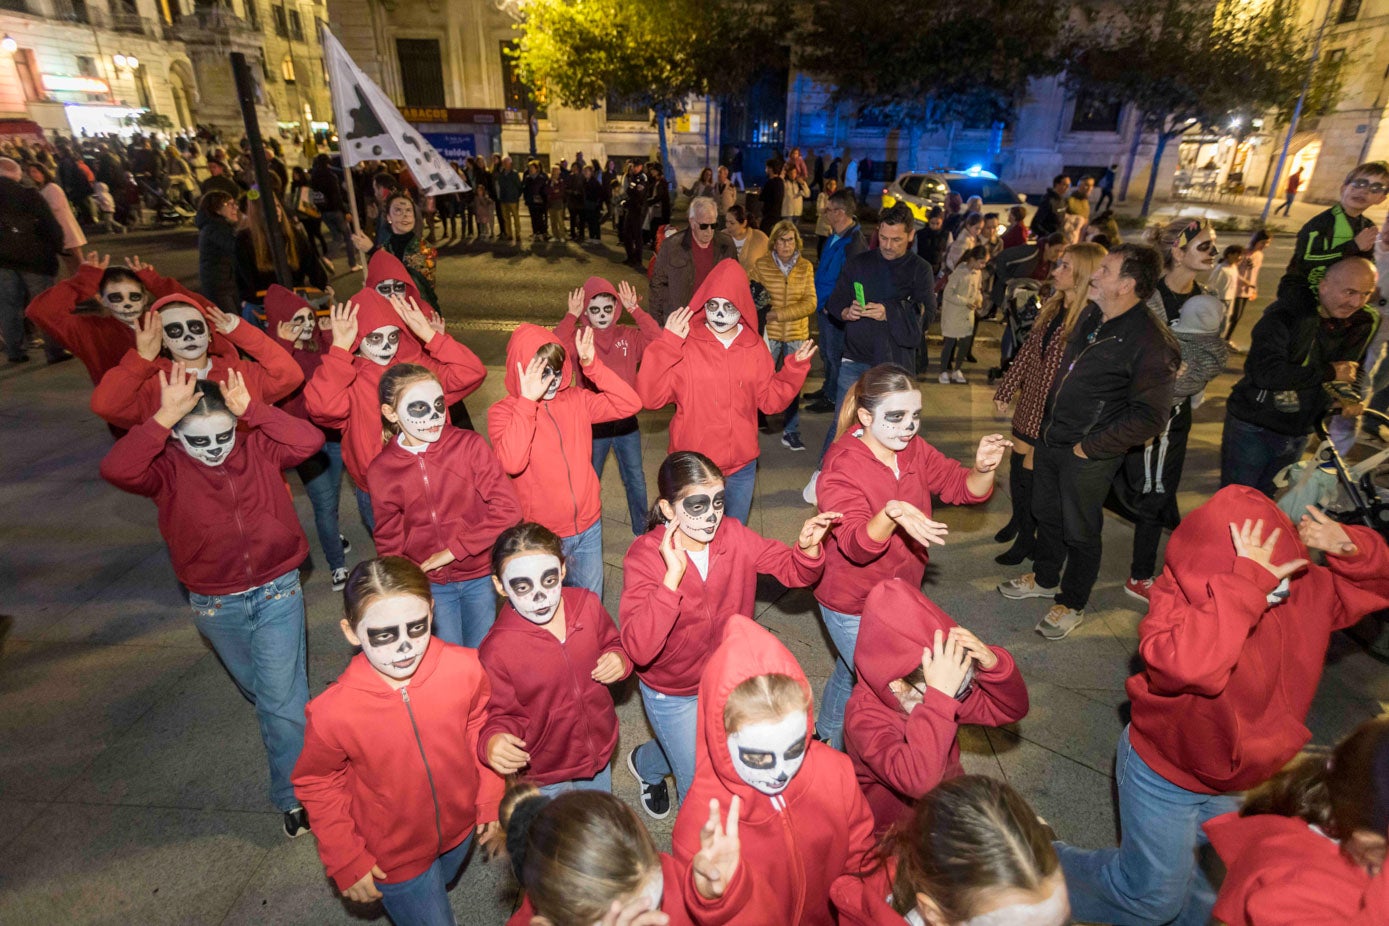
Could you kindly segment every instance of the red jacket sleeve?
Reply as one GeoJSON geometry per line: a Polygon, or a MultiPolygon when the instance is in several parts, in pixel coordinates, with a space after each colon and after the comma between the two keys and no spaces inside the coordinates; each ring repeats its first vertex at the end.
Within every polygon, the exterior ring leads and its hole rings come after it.
{"type": "MultiPolygon", "coordinates": [[[[743,528],[744,542],[750,542],[756,545],[756,568],[758,573],[771,575],[788,588],[811,586],[820,578],[824,563],[824,549],[822,544],[819,558],[811,558],[797,546],[792,546],[762,537],[750,529],[743,528]]],[[[726,529],[730,523],[739,523],[728,518],[720,529],[726,529]]]]}
{"type": "Polygon", "coordinates": [[[1279,583],[1268,570],[1248,558],[1238,557],[1231,573],[1212,576],[1208,583],[1209,599],[1189,604],[1175,586],[1167,569],[1151,589],[1149,610],[1139,627],[1139,651],[1146,665],[1149,684],[1154,692],[1170,695],[1188,693],[1213,696],[1222,692],[1241,654],[1246,640],[1268,608],[1267,596],[1279,583]]]}
{"type": "Polygon", "coordinates": [[[987,500],[991,495],[993,490],[981,496],[976,496],[968,490],[967,479],[972,469],[946,456],[931,444],[925,443],[924,479],[929,491],[940,499],[943,503],[952,505],[975,504],[987,500]]]}
{"type": "Polygon", "coordinates": [[[486,377],[486,369],[475,353],[445,333],[439,331],[425,346],[427,364],[435,373],[445,391],[447,400],[451,403],[461,400],[476,390],[486,377]]]}
{"type": "Polygon", "coordinates": [[[132,347],[122,358],[121,362],[106,373],[94,390],[90,402],[92,412],[116,427],[129,429],[153,415],[157,408],[149,408],[149,391],[152,383],[157,385],[160,368],[156,362],[146,360],[132,347]]]}
{"type": "Polygon", "coordinates": [[[1327,884],[1319,879],[1303,879],[1277,865],[1258,879],[1258,883],[1247,887],[1240,922],[1265,926],[1380,926],[1389,921],[1389,877],[1384,869],[1373,879],[1362,899],[1359,911],[1348,919],[1343,908],[1330,909],[1326,901],[1327,884]]]}
{"type": "Polygon", "coordinates": [[[792,356],[786,357],[780,370],[772,372],[773,363],[768,353],[766,359],[768,375],[764,380],[757,397],[758,408],[766,414],[774,414],[784,411],[803,386],[810,368],[809,360],[801,361],[792,356]]]}
{"type": "MultiPolygon", "coordinates": [[[[648,409],[658,409],[679,399],[679,376],[677,369],[683,359],[684,340],[666,330],[647,347],[637,373],[637,390],[643,406],[648,409]]],[[[789,402],[789,394],[787,402],[774,411],[782,411],[789,402]]]]}
{"type": "Polygon", "coordinates": [[[909,799],[916,800],[940,783],[949,763],[949,757],[958,732],[960,703],[929,686],[922,701],[908,716],[904,727],[899,717],[889,716],[889,708],[875,704],[852,712],[853,723],[846,722],[844,730],[846,742],[875,776],[909,799]]]}
{"type": "Polygon", "coordinates": [[[592,423],[598,423],[619,420],[636,414],[642,407],[642,402],[637,393],[626,381],[595,357],[591,364],[582,368],[583,374],[599,391],[595,393],[584,389],[583,394],[592,423]]]}
{"type": "Polygon", "coordinates": [[[466,530],[450,540],[448,546],[455,557],[460,559],[479,554],[492,547],[500,533],[521,521],[523,516],[520,500],[512,482],[503,469],[496,455],[479,434],[466,444],[471,452],[467,466],[473,477],[472,491],[476,494],[478,506],[485,514],[480,520],[469,523],[466,530]]]}
{"type": "Polygon", "coordinates": [[[313,421],[325,427],[343,429],[348,424],[351,414],[349,391],[357,375],[352,353],[338,347],[332,347],[325,355],[323,361],[309,380],[304,391],[306,407],[313,421]]]}
{"type": "Polygon", "coordinates": [[[1389,548],[1378,533],[1366,527],[1348,525],[1345,529],[1358,550],[1356,556],[1346,557],[1327,555],[1326,566],[1332,576],[1335,593],[1332,628],[1338,630],[1354,625],[1368,614],[1389,608],[1389,548]]]}
{"type": "Polygon", "coordinates": [[[290,395],[304,383],[303,371],[292,355],[273,339],[252,324],[243,320],[236,325],[226,337],[238,348],[246,353],[257,364],[251,368],[259,381],[260,399],[271,405],[290,395]]]}
{"type": "Polygon", "coordinates": [[[78,304],[97,296],[102,270],[84,263],[73,277],[58,283],[34,297],[25,311],[27,317],[65,345],[70,347],[81,340],[80,332],[84,319],[73,314],[78,304]]]}
{"type": "Polygon", "coordinates": [[[322,448],[324,441],[323,432],[311,423],[264,402],[252,400],[239,421],[268,439],[267,453],[277,469],[284,470],[297,466],[315,454],[322,448]]]}
{"type": "Polygon", "coordinates": [[[624,651],[639,666],[649,666],[658,659],[680,614],[682,597],[678,590],[672,591],[663,584],[665,564],[657,549],[647,544],[633,545],[623,561],[624,583],[620,600],[620,636],[624,651]]]}
{"type": "Polygon", "coordinates": [[[315,706],[311,701],[306,708],[306,724],[303,748],[292,775],[296,797],[301,801],[312,822],[319,855],[327,873],[341,891],[345,891],[373,869],[377,861],[367,848],[365,838],[358,832],[352,817],[348,779],[349,758],[345,750],[334,742],[329,731],[322,730],[315,722],[315,706]]]}
{"type": "Polygon", "coordinates": [[[627,678],[631,674],[633,667],[632,661],[625,653],[618,630],[611,616],[602,604],[600,599],[594,602],[594,613],[592,619],[597,629],[600,657],[610,652],[614,652],[622,657],[625,670],[622,678],[627,678]]]}
{"type": "Polygon", "coordinates": [[[976,675],[972,692],[960,704],[958,719],[962,723],[997,726],[1018,721],[1025,717],[1030,707],[1029,695],[1024,681],[1011,654],[1001,647],[991,646],[991,650],[998,656],[998,663],[988,672],[981,671],[976,675]]]}
{"type": "Polygon", "coordinates": [[[638,306],[628,311],[636,324],[637,334],[635,350],[636,358],[639,362],[643,359],[646,348],[660,338],[663,328],[648,312],[638,306]]]}
{"type": "MultiPolygon", "coordinates": [[[[186,299],[194,306],[205,307],[211,304],[206,297],[184,286],[174,278],[162,276],[147,266],[136,274],[150,296],[150,304],[166,296],[177,295],[186,299]]],[[[209,326],[211,337],[209,351],[212,355],[231,360],[238,359],[240,355],[233,339],[209,326]]]]}
{"type": "Polygon", "coordinates": [[[566,313],[552,331],[572,356],[577,356],[575,344],[577,329],[577,317],[566,312],[566,313]]]}
{"type": "Polygon", "coordinates": [[[367,474],[371,505],[376,527],[371,536],[378,556],[404,555],[405,513],[401,502],[389,481],[382,484],[381,471],[369,464],[367,474]]]}
{"type": "MultiPolygon", "coordinates": [[[[499,805],[505,790],[505,781],[484,763],[480,761],[478,791],[475,802],[477,824],[490,823],[499,820],[499,805]]],[[[466,743],[473,753],[477,752],[482,731],[487,721],[488,705],[490,698],[490,683],[479,662],[478,669],[479,682],[476,688],[465,731],[466,743]]]]}
{"type": "Polygon", "coordinates": [[[822,472],[817,485],[817,499],[820,512],[838,512],[842,516],[831,529],[840,553],[855,565],[864,566],[876,561],[890,546],[892,535],[880,542],[871,538],[866,529],[868,524],[879,512],[871,507],[858,479],[849,466],[839,465],[822,472]]]}
{"type": "Polygon", "coordinates": [[[165,450],[170,432],[152,418],[133,427],[114,444],[100,465],[100,475],[107,481],[118,488],[133,494],[152,497],[159,493],[164,484],[163,474],[155,462],[165,450]]]}
{"type": "MultiPolygon", "coordinates": [[[[489,768],[487,753],[488,743],[495,736],[505,732],[524,740],[528,715],[516,693],[507,662],[498,652],[499,646],[484,646],[477,652],[486,672],[490,687],[486,717],[476,744],[476,750],[479,760],[484,767],[489,768]]],[[[505,634],[496,639],[504,640],[509,634],[505,634]]]]}
{"type": "Polygon", "coordinates": [[[539,409],[539,403],[520,397],[508,395],[493,405],[488,413],[488,434],[497,457],[505,471],[512,476],[520,474],[527,468],[534,438],[536,417],[539,409]]]}

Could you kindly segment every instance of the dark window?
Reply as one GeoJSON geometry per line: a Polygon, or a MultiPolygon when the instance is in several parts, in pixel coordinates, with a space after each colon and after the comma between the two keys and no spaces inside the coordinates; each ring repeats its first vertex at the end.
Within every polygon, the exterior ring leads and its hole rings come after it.
{"type": "Polygon", "coordinates": [[[289,10],[288,14],[289,28],[291,36],[297,41],[301,42],[305,40],[305,36],[301,16],[297,10],[289,10]]]}
{"type": "Polygon", "coordinates": [[[529,107],[536,117],[544,117],[546,112],[545,106],[539,101],[535,99],[531,88],[521,80],[518,64],[512,56],[516,48],[516,41],[503,39],[500,43],[500,53],[504,95],[503,108],[510,113],[523,114],[529,107]]]}
{"type": "Polygon", "coordinates": [[[996,204],[1001,205],[1006,204],[1010,205],[1019,203],[1017,193],[1001,181],[980,177],[966,177],[949,179],[949,191],[957,193],[965,200],[978,195],[986,205],[996,204]]]}
{"type": "Polygon", "coordinates": [[[1356,20],[1360,11],[1362,4],[1361,0],[1343,0],[1337,19],[1338,23],[1348,23],[1356,20]]]}
{"type": "Polygon", "coordinates": [[[247,24],[255,31],[259,31],[261,27],[258,5],[258,0],[243,0],[244,13],[247,24]]]}
{"type": "Polygon", "coordinates": [[[609,92],[606,98],[606,117],[608,121],[637,122],[648,123],[650,118],[648,107],[643,103],[636,101],[621,98],[609,92]]]}
{"type": "Polygon", "coordinates": [[[925,178],[918,176],[908,176],[901,181],[900,185],[904,193],[908,195],[915,196],[919,195],[922,183],[925,178]]]}
{"type": "Polygon", "coordinates": [[[1082,91],[1076,98],[1070,130],[1076,132],[1118,132],[1122,104],[1109,101],[1082,91]]]}
{"type": "Polygon", "coordinates": [[[286,11],[284,6],[276,5],[272,7],[272,15],[274,23],[274,28],[277,35],[283,38],[288,38],[288,29],[286,11]]]}
{"type": "Polygon", "coordinates": [[[27,0],[0,0],[0,10],[23,13],[31,13],[27,0]]]}
{"type": "Polygon", "coordinates": [[[413,39],[397,38],[396,45],[404,98],[404,105],[442,107],[446,106],[442,62],[440,45],[438,39],[413,39]]]}

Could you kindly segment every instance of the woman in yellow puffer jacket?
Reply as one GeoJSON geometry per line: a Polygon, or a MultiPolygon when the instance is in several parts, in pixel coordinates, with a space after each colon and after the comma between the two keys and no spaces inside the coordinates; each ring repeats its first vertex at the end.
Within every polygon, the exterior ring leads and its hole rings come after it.
{"type": "MultiPolygon", "coordinates": [[[[761,284],[770,293],[772,305],[766,320],[765,339],[778,368],[810,338],[810,318],[816,311],[816,297],[813,266],[801,254],[803,242],[794,222],[783,220],[775,225],[770,236],[772,249],[756,261],[750,274],[751,279],[761,284]]],[[[799,394],[785,410],[782,439],[782,445],[793,451],[806,449],[799,435],[799,394]]]]}

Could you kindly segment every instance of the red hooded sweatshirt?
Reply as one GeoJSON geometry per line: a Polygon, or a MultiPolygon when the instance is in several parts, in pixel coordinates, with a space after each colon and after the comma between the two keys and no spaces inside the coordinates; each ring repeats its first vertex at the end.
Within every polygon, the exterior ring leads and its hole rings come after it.
{"type": "Polygon", "coordinates": [[[745,783],[737,773],[729,753],[723,718],[728,695],[741,683],[759,675],[780,674],[796,678],[810,700],[810,686],[795,658],[774,635],[744,616],[733,616],[727,623],[723,639],[708,662],[699,685],[695,779],[677,817],[672,838],[672,852],[685,868],[685,895],[693,920],[703,926],[712,924],[830,926],[836,922],[830,903],[830,888],[835,879],[848,872],[861,870],[873,844],[871,813],[857,785],[848,757],[813,739],[812,710],[806,712],[806,750],[802,766],[779,795],[771,797],[745,783]],[[725,816],[735,795],[741,798],[739,833],[741,844],[740,862],[721,899],[705,900],[694,889],[691,862],[700,847],[700,832],[709,817],[710,800],[717,800],[725,816]]]}
{"type": "MultiPolygon", "coordinates": [[[[273,404],[287,397],[303,384],[303,373],[288,352],[254,325],[242,320],[224,337],[249,356],[250,360],[223,357],[209,352],[206,379],[219,384],[225,384],[228,371],[234,370],[240,373],[253,400],[273,404]]],[[[92,395],[90,403],[93,412],[117,428],[131,428],[153,416],[161,405],[159,374],[172,370],[172,361],[165,355],[148,361],[134,348],[130,348],[117,366],[104,375],[92,395]]],[[[150,311],[157,312],[170,305],[187,305],[191,302],[180,294],[156,301],[150,311]]],[[[199,301],[191,304],[202,310],[203,304],[199,301]]]]}
{"type": "Polygon", "coordinates": [[[640,679],[650,687],[667,694],[686,696],[697,693],[706,663],[722,636],[724,625],[732,615],[755,613],[757,574],[769,574],[788,587],[810,587],[820,576],[824,555],[812,560],[802,549],[762,537],[733,518],[724,517],[708,547],[708,577],[703,579],[694,563],[689,562],[676,592],[663,586],[666,569],[659,547],[664,530],[648,531],[633,542],[623,560],[624,584],[620,601],[621,636],[625,652],[635,662],[640,679]]]}
{"type": "Polygon", "coordinates": [[[647,350],[637,376],[638,391],[646,408],[655,410],[673,402],[677,407],[670,425],[669,453],[692,449],[708,455],[727,476],[759,457],[757,410],[771,415],[783,411],[804,383],[810,364],[788,356],[779,372],[766,345],[758,333],[757,317],[746,273],[734,258],[719,262],[693,295],[689,306],[695,310],[688,335],[683,339],[665,329],[647,350]],[[726,348],[705,323],[703,306],[710,298],[724,298],[737,305],[743,321],[733,342],[726,348]]]}
{"type": "Polygon", "coordinates": [[[500,533],[521,521],[521,507],[516,492],[484,438],[475,432],[459,429],[445,422],[440,438],[418,453],[401,446],[397,438],[391,440],[368,468],[368,487],[377,528],[373,536],[378,555],[402,555],[419,565],[447,547],[457,559],[427,574],[432,583],[447,584],[489,575],[491,550],[500,533]]]}
{"type": "Polygon", "coordinates": [[[839,926],[905,926],[907,920],[891,906],[892,886],[892,874],[895,870],[895,858],[877,864],[865,873],[847,873],[837,878],[831,886],[831,900],[838,915],[839,926]]]}
{"type": "MultiPolygon", "coordinates": [[[[595,354],[607,367],[617,374],[630,386],[636,389],[638,365],[647,347],[661,336],[661,327],[647,312],[638,306],[628,311],[636,325],[635,331],[631,326],[617,324],[617,317],[607,329],[592,328],[584,311],[577,317],[567,313],[553,331],[570,355],[576,355],[575,336],[579,328],[591,328],[594,335],[595,354]]],[[[585,308],[597,294],[606,294],[614,300],[616,317],[624,311],[616,290],[609,281],[601,277],[594,276],[587,279],[583,287],[585,308]]]]}
{"type": "MultiPolygon", "coordinates": [[[[81,304],[98,298],[103,270],[84,263],[73,277],[58,283],[33,298],[26,311],[27,317],[62,344],[84,364],[94,385],[100,382],[105,373],[119,364],[127,352],[136,346],[135,331],[112,315],[81,313],[76,311],[81,304]]],[[[149,266],[136,273],[152,302],[176,294],[197,305],[207,305],[206,300],[184,287],[175,280],[158,275],[149,266]]],[[[219,356],[237,358],[236,347],[214,330],[210,351],[219,356]]]]}
{"type": "Polygon", "coordinates": [[[931,516],[933,494],[946,504],[978,504],[992,495],[974,496],[965,484],[971,469],[949,458],[918,436],[896,455],[900,476],[876,458],[867,445],[854,434],[845,434],[835,441],[827,452],[816,488],[819,510],[843,514],[827,538],[825,577],[815,591],[816,599],[835,612],[861,615],[868,592],[886,579],[899,576],[916,588],[921,584],[929,557],[927,548],[901,530],[894,530],[886,541],[879,543],[867,535],[867,525],[890,500],[906,501],[931,516]]]}
{"type": "MultiPolygon", "coordinates": [[[[486,764],[487,745],[494,735],[509,733],[524,741],[532,762],[522,774],[539,786],[593,777],[606,768],[618,743],[618,722],[610,690],[590,677],[601,655],[611,652],[623,655],[617,629],[597,596],[587,589],[565,587],[562,592],[566,638],[562,643],[547,629],[526,620],[508,602],[477,650],[492,686],[486,725],[478,742],[478,758],[486,764]]],[[[631,662],[624,657],[625,677],[631,672],[631,662]]]]}
{"type": "Polygon", "coordinates": [[[1271,815],[1243,817],[1231,812],[1206,823],[1203,828],[1228,870],[1212,914],[1219,922],[1232,926],[1378,926],[1389,923],[1389,875],[1383,870],[1374,878],[1340,851],[1339,844],[1317,831],[1300,819],[1271,815]]]}
{"type": "MultiPolygon", "coordinates": [[[[307,348],[296,341],[288,341],[279,336],[279,325],[292,319],[295,314],[304,308],[313,309],[309,303],[293,291],[274,283],[267,289],[264,299],[267,334],[290,354],[302,372],[305,386],[321,364],[331,345],[331,332],[318,326],[319,318],[314,316],[314,332],[307,348]]],[[[309,419],[303,385],[280,402],[279,406],[297,417],[309,419]]],[[[338,436],[334,431],[329,439],[336,440],[338,436]]]]}
{"type": "Polygon", "coordinates": [[[428,343],[422,346],[387,299],[371,289],[364,289],[350,298],[358,307],[358,334],[351,351],[331,347],[304,389],[306,404],[312,419],[321,426],[342,430],[344,465],[356,486],[364,489],[368,483],[368,467],[384,447],[378,390],[381,377],[390,366],[405,362],[420,364],[430,369],[440,381],[450,405],[474,391],[484,380],[487,370],[473,352],[443,332],[435,333],[428,343]],[[399,349],[389,365],[383,366],[355,354],[363,337],[378,328],[392,326],[400,328],[399,349]]]}
{"type": "Polygon", "coordinates": [[[1262,782],[1288,762],[1311,737],[1303,723],[1321,676],[1330,633],[1357,623],[1366,614],[1389,607],[1389,551],[1374,530],[1350,525],[1345,528],[1359,553],[1349,557],[1327,555],[1327,566],[1312,565],[1292,577],[1287,601],[1270,607],[1265,597],[1279,584],[1270,572],[1250,559],[1235,556],[1228,525],[1262,519],[1267,530],[1282,529],[1271,561],[1278,563],[1309,556],[1289,518],[1268,498],[1254,489],[1229,485],[1185,518],[1169,540],[1163,572],[1152,588],[1148,613],[1139,626],[1139,651],[1146,669],[1128,679],[1126,689],[1132,704],[1131,743],[1146,763],[1170,782],[1189,791],[1211,794],[1243,791],[1262,782]]]}
{"type": "Polygon", "coordinates": [[[438,857],[466,840],[477,825],[496,821],[504,780],[477,761],[476,745],[485,717],[490,685],[474,651],[432,637],[424,657],[407,686],[394,690],[359,652],[336,682],[307,704],[304,746],[292,776],[294,787],[312,822],[320,859],[340,891],[348,889],[377,865],[386,873],[385,883],[400,883],[422,874],[438,857]]]}
{"type": "Polygon", "coordinates": [[[418,306],[429,315],[435,314],[435,309],[423,298],[410,273],[401,260],[383,248],[379,248],[368,260],[364,289],[374,290],[378,284],[388,280],[405,282],[407,297],[413,298],[418,306]]]}
{"type": "MultiPolygon", "coordinates": [[[[663,895],[660,910],[668,916],[668,926],[694,926],[687,910],[683,892],[684,884],[683,869],[673,856],[666,853],[659,854],[663,880],[663,895]]],[[[523,896],[519,909],[508,920],[506,926],[529,926],[536,913],[528,898],[523,896]]]]}
{"type": "Polygon", "coordinates": [[[509,342],[504,383],[508,395],[492,406],[488,415],[488,435],[504,468],[514,479],[525,518],[541,524],[563,538],[575,536],[593,526],[601,516],[601,487],[592,462],[592,424],[623,419],[636,413],[642,406],[636,392],[598,358],[582,372],[598,391],[594,392],[576,386],[574,353],[566,348],[560,388],[553,399],[534,401],[521,397],[519,368],[527,367],[543,344],[561,342],[551,331],[531,323],[517,326],[509,342]]]}
{"type": "Polygon", "coordinates": [[[232,594],[259,587],[297,568],[308,556],[308,544],[281,472],[302,462],[322,448],[323,435],[317,428],[280,410],[253,400],[240,420],[233,449],[221,466],[209,466],[190,457],[168,430],[151,418],[133,428],[115,443],[99,467],[103,478],[122,490],[151,498],[157,506],[159,529],[166,542],[175,575],[190,591],[209,596],[232,594]]]}
{"type": "Polygon", "coordinates": [[[900,577],[883,581],[869,595],[864,608],[853,660],[858,679],[846,707],[844,722],[845,746],[880,832],[909,814],[914,803],[942,781],[962,775],[956,731],[962,723],[996,726],[1021,720],[1029,710],[1028,691],[1009,651],[991,645],[999,660],[992,670],[977,672],[968,691],[960,701],[928,686],[922,702],[907,714],[888,684],[910,674],[921,665],[922,650],[933,642],[936,630],[946,633],[958,624],[921,592],[900,577]]]}

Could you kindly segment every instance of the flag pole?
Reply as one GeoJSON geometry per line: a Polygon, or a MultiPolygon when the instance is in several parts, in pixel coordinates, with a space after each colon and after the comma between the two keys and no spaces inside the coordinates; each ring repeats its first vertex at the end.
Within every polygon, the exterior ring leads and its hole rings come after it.
{"type": "MultiPolygon", "coordinates": [[[[344,185],[346,189],[353,227],[352,234],[361,231],[362,227],[356,195],[356,185],[352,169],[344,165],[344,185]]],[[[359,254],[362,275],[364,283],[367,275],[367,254],[359,254]]]]}
{"type": "Polygon", "coordinates": [[[286,257],[286,247],[277,206],[279,200],[271,181],[255,106],[255,87],[245,55],[234,51],[230,56],[238,99],[250,149],[254,174],[277,281],[282,286],[292,289],[293,281],[286,257]]]}

